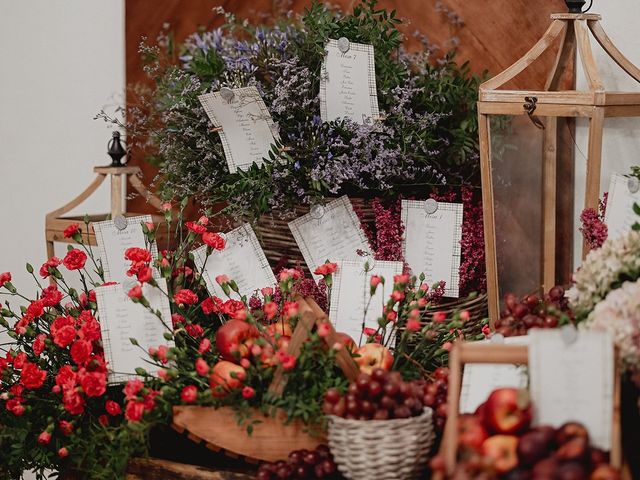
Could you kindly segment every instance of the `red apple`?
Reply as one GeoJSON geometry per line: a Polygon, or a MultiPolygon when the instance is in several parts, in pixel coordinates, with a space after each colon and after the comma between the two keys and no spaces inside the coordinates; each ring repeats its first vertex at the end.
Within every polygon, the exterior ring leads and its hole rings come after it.
{"type": "Polygon", "coordinates": [[[508,435],[518,433],[526,430],[530,427],[532,413],[531,408],[526,392],[513,388],[500,388],[492,392],[486,402],[483,413],[483,419],[485,427],[491,432],[508,435]]]}
{"type": "Polygon", "coordinates": [[[213,397],[222,397],[232,390],[240,387],[246,376],[246,372],[244,368],[229,361],[222,360],[215,364],[209,379],[210,388],[211,388],[213,397]]]}
{"type": "Polygon", "coordinates": [[[513,435],[496,435],[486,439],[482,445],[482,453],[493,461],[493,465],[497,473],[502,474],[514,469],[518,466],[517,446],[518,446],[518,437],[513,435]]]}
{"type": "Polygon", "coordinates": [[[588,431],[582,424],[575,422],[568,422],[557,429],[556,433],[555,440],[558,445],[561,445],[565,443],[574,438],[579,437],[586,439],[588,444],[589,436],[588,431]]]}
{"type": "Polygon", "coordinates": [[[555,478],[556,471],[559,467],[559,462],[551,457],[538,461],[533,468],[532,472],[534,479],[551,479],[555,478]]]}
{"type": "Polygon", "coordinates": [[[581,462],[588,458],[590,453],[589,448],[589,443],[588,438],[582,437],[574,437],[559,446],[555,454],[556,458],[562,461],[576,461],[581,462]]]}
{"type": "Polygon", "coordinates": [[[602,464],[597,466],[591,474],[590,480],[620,480],[620,475],[619,471],[610,465],[606,464],[602,464]]]}
{"type": "Polygon", "coordinates": [[[376,343],[369,343],[361,347],[355,352],[358,356],[354,359],[359,366],[361,372],[369,374],[377,368],[381,368],[385,370],[390,370],[393,363],[393,357],[390,351],[385,347],[376,343]]]}
{"type": "Polygon", "coordinates": [[[283,320],[278,321],[278,322],[271,324],[266,327],[267,332],[271,337],[275,339],[276,337],[283,336],[291,337],[293,334],[293,330],[290,323],[283,320]]]}
{"type": "Polygon", "coordinates": [[[547,438],[543,432],[539,431],[531,431],[526,433],[520,438],[517,449],[517,452],[520,464],[525,465],[532,466],[548,455],[548,445],[547,438]]]}
{"type": "Polygon", "coordinates": [[[488,435],[480,419],[474,415],[470,414],[464,414],[459,416],[458,421],[458,433],[459,445],[470,448],[474,450],[479,451],[482,446],[483,442],[487,439],[488,435]]]}
{"type": "Polygon", "coordinates": [[[576,462],[568,462],[566,463],[562,463],[557,470],[555,476],[559,480],[588,480],[588,473],[584,466],[580,463],[576,462]]]}
{"type": "Polygon", "coordinates": [[[258,337],[258,332],[256,328],[245,321],[237,319],[231,319],[219,328],[216,334],[216,346],[218,351],[226,361],[237,361],[242,358],[246,358],[249,353],[249,349],[243,342],[258,337]]]}
{"type": "Polygon", "coordinates": [[[349,335],[343,332],[336,332],[336,342],[340,344],[350,352],[357,350],[357,346],[353,338],[349,335]]]}

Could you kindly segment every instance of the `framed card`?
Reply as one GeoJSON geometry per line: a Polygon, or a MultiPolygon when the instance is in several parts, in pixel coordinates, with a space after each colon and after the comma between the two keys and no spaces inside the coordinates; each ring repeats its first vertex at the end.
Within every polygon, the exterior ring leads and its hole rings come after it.
{"type": "MultiPolygon", "coordinates": [[[[122,383],[136,376],[135,369],[139,367],[149,369],[147,350],[151,347],[157,347],[161,345],[173,345],[162,336],[168,331],[160,320],[143,306],[132,301],[127,294],[129,286],[125,283],[100,287],[96,288],[99,321],[101,326],[102,340],[109,373],[109,383],[122,383]],[[139,346],[132,345],[130,338],[137,340],[139,346]]],[[[158,289],[146,283],[143,287],[143,294],[147,299],[154,310],[159,310],[165,323],[171,326],[171,315],[169,299],[158,289]]],[[[162,279],[157,279],[158,286],[165,292],[167,291],[166,281],[162,279]]]]}
{"type": "Polygon", "coordinates": [[[640,183],[636,177],[626,177],[618,173],[611,174],[605,217],[605,223],[608,229],[608,238],[617,238],[629,232],[634,224],[640,220],[633,210],[634,203],[640,204],[640,183]]]}
{"type": "MultiPolygon", "coordinates": [[[[148,244],[142,229],[142,223],[153,223],[151,215],[130,217],[119,216],[112,220],[93,223],[98,248],[98,252],[104,272],[105,281],[110,281],[122,283],[129,279],[126,273],[129,269],[131,262],[125,259],[124,255],[126,250],[131,247],[148,248],[151,252],[154,260],[158,256],[157,247],[155,243],[148,244]]],[[[154,278],[158,274],[154,268],[154,278]]]]}
{"type": "MultiPolygon", "coordinates": [[[[360,221],[355,212],[347,196],[343,196],[323,206],[314,206],[309,214],[304,215],[289,223],[289,227],[308,267],[312,273],[320,265],[328,261],[344,260],[361,258],[357,251],[369,252],[370,248],[365,234],[361,227],[360,221]]],[[[314,275],[315,280],[320,280],[321,276],[314,275]]]]}
{"type": "MultiPolygon", "coordinates": [[[[487,399],[493,390],[506,387],[517,388],[528,388],[528,375],[526,366],[504,363],[465,363],[460,396],[460,413],[474,413],[479,406],[487,399]]],[[[529,336],[505,337],[503,344],[510,345],[529,345],[529,336]]],[[[478,342],[489,345],[494,343],[490,340],[478,342]]]]}
{"type": "Polygon", "coordinates": [[[612,437],[614,394],[614,351],[613,340],[609,332],[591,331],[573,331],[574,338],[569,344],[564,336],[567,330],[534,329],[530,331],[529,361],[530,379],[530,390],[535,411],[534,418],[535,424],[547,424],[557,427],[569,421],[578,421],[587,427],[592,442],[596,447],[609,451],[612,447],[612,437]]]}
{"type": "Polygon", "coordinates": [[[245,170],[253,164],[260,166],[278,136],[271,116],[264,102],[255,86],[232,89],[227,88],[220,91],[202,95],[198,97],[207,115],[219,132],[230,173],[235,173],[238,169],[245,170]]]}
{"type": "Polygon", "coordinates": [[[196,266],[203,276],[210,294],[223,298],[227,297],[215,279],[219,275],[226,275],[237,283],[240,295],[231,291],[231,298],[238,299],[245,294],[248,298],[255,292],[264,287],[273,286],[277,283],[276,279],[253,229],[249,224],[245,224],[226,234],[226,241],[225,248],[221,251],[213,251],[207,259],[207,247],[206,244],[192,252],[196,266]]]}
{"type": "Polygon", "coordinates": [[[394,275],[402,275],[403,263],[395,261],[384,261],[362,258],[358,260],[337,260],[338,267],[333,279],[331,290],[330,318],[337,331],[346,333],[352,337],[356,343],[364,343],[366,338],[363,334],[363,321],[365,327],[378,328],[377,320],[381,316],[383,307],[392,291],[394,275]],[[370,280],[373,275],[383,276],[385,280],[385,285],[380,284],[372,298],[370,294],[370,280]],[[369,270],[365,270],[365,263],[368,263],[369,270]]]}
{"type": "Polygon", "coordinates": [[[323,121],[330,121],[347,118],[361,124],[370,124],[379,116],[374,59],[374,49],[372,45],[349,42],[345,37],[338,40],[330,39],[325,48],[325,57],[322,67],[320,90],[321,117],[323,121]]]}
{"type": "Polygon", "coordinates": [[[463,205],[458,203],[450,203],[440,202],[430,199],[425,201],[407,200],[402,200],[402,220],[405,228],[402,245],[404,257],[415,276],[424,273],[426,282],[430,285],[443,280],[446,282],[444,296],[456,298],[459,296],[459,273],[461,250],[463,211],[463,205]]]}

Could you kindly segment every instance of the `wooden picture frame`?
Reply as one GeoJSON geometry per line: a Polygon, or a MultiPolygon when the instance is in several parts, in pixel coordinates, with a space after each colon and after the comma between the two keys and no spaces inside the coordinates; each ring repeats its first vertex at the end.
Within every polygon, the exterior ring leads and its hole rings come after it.
{"type": "MultiPolygon", "coordinates": [[[[439,453],[444,457],[447,475],[451,474],[455,467],[457,458],[458,436],[458,422],[463,365],[467,363],[483,363],[528,365],[528,345],[501,344],[457,341],[451,351],[449,362],[450,369],[447,405],[447,420],[439,453]]],[[[610,454],[610,463],[617,468],[622,468],[622,456],[620,410],[620,391],[621,387],[619,371],[616,364],[614,376],[614,387],[612,425],[612,446],[610,454]]]]}

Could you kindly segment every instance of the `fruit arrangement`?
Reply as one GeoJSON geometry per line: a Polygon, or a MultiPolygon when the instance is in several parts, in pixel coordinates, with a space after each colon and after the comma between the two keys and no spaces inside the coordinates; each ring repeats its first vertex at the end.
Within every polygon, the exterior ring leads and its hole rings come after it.
{"type": "Polygon", "coordinates": [[[338,479],[342,478],[338,472],[328,446],[324,445],[320,445],[314,451],[304,450],[297,450],[290,453],[286,461],[284,460],[272,463],[265,463],[260,466],[257,472],[256,479],[261,480],[284,479],[338,479]]]}
{"type": "MultiPolygon", "coordinates": [[[[474,414],[463,414],[458,419],[458,461],[452,479],[515,479],[538,480],[615,480],[619,478],[619,472],[608,464],[608,454],[590,445],[588,430],[577,422],[569,422],[558,428],[547,426],[531,427],[532,411],[527,391],[510,388],[501,388],[492,392],[486,402],[480,406],[474,414]]],[[[432,459],[431,466],[433,470],[444,470],[444,459],[439,456],[432,459]]]]}
{"type": "Polygon", "coordinates": [[[495,331],[507,337],[519,335],[525,335],[530,328],[555,328],[573,322],[573,314],[569,308],[564,289],[561,285],[555,285],[549,292],[542,296],[535,294],[526,295],[520,299],[513,293],[506,294],[504,298],[504,309],[500,312],[500,317],[496,322],[495,331]]]}

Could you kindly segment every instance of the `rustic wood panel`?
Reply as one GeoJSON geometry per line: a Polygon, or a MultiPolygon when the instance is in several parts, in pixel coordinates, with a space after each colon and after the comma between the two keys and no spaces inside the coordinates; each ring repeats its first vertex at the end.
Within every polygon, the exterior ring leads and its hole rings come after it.
{"type": "MultiPolygon", "coordinates": [[[[458,53],[460,61],[469,60],[472,69],[477,72],[488,71],[495,74],[506,68],[526,52],[542,35],[549,25],[551,13],[567,11],[563,0],[555,0],[534,3],[529,0],[494,0],[490,2],[461,0],[381,0],[379,6],[391,9],[395,8],[400,16],[408,21],[403,30],[408,34],[410,46],[418,46],[410,35],[417,30],[422,32],[435,44],[447,49],[452,46],[451,38],[459,39],[458,53]]],[[[138,47],[142,36],[154,40],[165,23],[169,23],[177,41],[181,41],[199,27],[211,28],[219,25],[223,20],[212,12],[213,7],[222,6],[225,10],[252,21],[267,21],[279,12],[290,10],[300,14],[312,0],[170,0],[126,0],[126,72],[128,85],[147,81],[138,54],[138,47]]],[[[527,72],[510,82],[509,88],[540,88],[544,85],[546,72],[555,61],[552,54],[538,60],[527,72]]],[[[146,184],[150,183],[154,175],[154,169],[143,163],[141,152],[134,152],[133,164],[139,165],[143,168],[146,184]]],[[[130,207],[136,211],[150,210],[141,197],[133,200],[130,207]]],[[[333,0],[330,2],[351,10],[356,0],[333,0]]]]}

